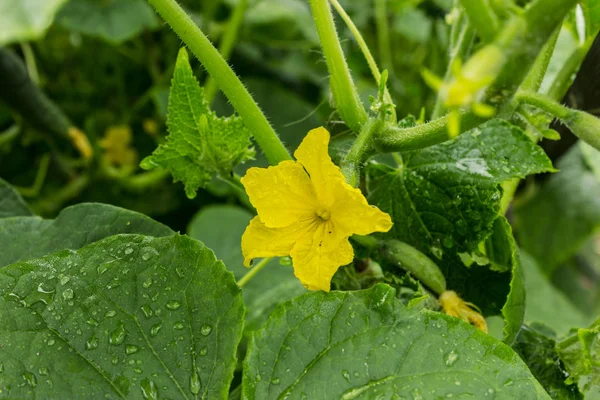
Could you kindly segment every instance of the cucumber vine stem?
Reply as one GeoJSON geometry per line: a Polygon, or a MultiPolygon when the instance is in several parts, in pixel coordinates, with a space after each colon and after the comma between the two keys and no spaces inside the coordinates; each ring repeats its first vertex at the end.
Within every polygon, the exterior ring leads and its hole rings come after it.
{"type": "Polygon", "coordinates": [[[464,8],[468,16],[469,21],[485,42],[491,42],[497,34],[499,27],[499,21],[493,10],[486,0],[460,0],[460,2],[464,8]]]}
{"type": "Polygon", "coordinates": [[[217,84],[229,100],[246,125],[252,132],[256,141],[271,164],[275,165],[282,161],[292,158],[263,113],[239,78],[207,37],[178,4],[175,0],[148,0],[161,17],[165,20],[201,62],[210,75],[214,78],[217,84]]]}
{"type": "Polygon", "coordinates": [[[269,264],[268,263],[273,259],[271,258],[265,258],[261,260],[248,271],[243,277],[239,279],[237,283],[238,287],[242,288],[244,286],[257,274],[265,267],[269,264]]]}
{"type": "Polygon", "coordinates": [[[360,132],[363,125],[367,120],[367,113],[361,101],[357,90],[352,79],[338,36],[330,6],[329,0],[310,0],[310,3],[325,58],[330,75],[330,84],[336,107],[340,115],[348,127],[355,132],[360,132]]]}

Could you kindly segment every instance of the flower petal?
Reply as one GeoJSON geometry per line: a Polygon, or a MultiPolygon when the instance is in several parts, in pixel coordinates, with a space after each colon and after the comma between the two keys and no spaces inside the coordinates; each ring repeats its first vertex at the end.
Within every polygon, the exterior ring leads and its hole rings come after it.
{"type": "Polygon", "coordinates": [[[374,232],[386,232],[390,230],[393,224],[390,215],[373,206],[369,205],[367,201],[360,190],[352,187],[348,184],[344,182],[345,187],[336,194],[336,200],[331,209],[331,219],[339,235],[347,237],[354,234],[363,235],[367,235],[374,232]]]}
{"type": "Polygon", "coordinates": [[[293,161],[284,161],[277,165],[267,168],[250,168],[241,180],[252,203],[257,210],[261,220],[267,227],[280,228],[288,226],[302,219],[315,214],[316,207],[316,197],[313,185],[301,164],[293,161]]]}
{"type": "Polygon", "coordinates": [[[265,225],[258,216],[251,220],[242,237],[242,251],[244,258],[244,265],[249,268],[252,259],[263,257],[286,256],[290,254],[294,246],[299,239],[316,228],[317,225],[314,218],[302,220],[290,226],[282,228],[270,228],[265,225]]]}
{"type": "Polygon", "coordinates": [[[354,255],[353,249],[347,238],[341,237],[333,231],[331,222],[319,223],[316,228],[299,238],[291,253],[295,275],[308,290],[322,290],[328,292],[330,289],[330,283],[333,276],[339,267],[351,263],[354,255]]]}
{"type": "Polygon", "coordinates": [[[333,163],[328,153],[328,147],[330,136],[329,132],[325,128],[321,127],[309,132],[297,149],[294,154],[299,163],[302,164],[308,173],[313,184],[320,203],[325,206],[330,206],[334,201],[334,194],[338,187],[340,182],[345,182],[345,178],[341,172],[340,168],[333,163]]]}

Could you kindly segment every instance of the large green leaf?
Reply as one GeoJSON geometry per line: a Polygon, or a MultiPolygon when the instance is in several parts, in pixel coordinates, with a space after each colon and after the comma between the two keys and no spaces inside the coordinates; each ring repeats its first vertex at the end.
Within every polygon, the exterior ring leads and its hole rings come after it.
{"type": "MultiPolygon", "coordinates": [[[[216,256],[221,259],[238,280],[244,276],[249,270],[243,266],[243,257],[241,251],[241,237],[252,217],[251,213],[238,207],[230,206],[211,206],[200,211],[192,220],[188,228],[188,234],[192,237],[202,241],[215,252],[216,256]]],[[[242,291],[248,311],[246,318],[245,331],[253,331],[262,326],[274,308],[282,302],[307,292],[294,275],[291,266],[281,266],[277,259],[272,259],[264,269],[244,286],[242,291]]]]}
{"type": "Polygon", "coordinates": [[[159,26],[157,17],[152,9],[145,0],[70,0],[68,4],[62,9],[57,18],[58,23],[72,31],[100,38],[109,42],[117,44],[132,38],[139,34],[146,29],[153,29],[159,26]]]}
{"type": "Polygon", "coordinates": [[[19,216],[30,216],[32,213],[25,202],[17,191],[6,182],[0,178],[0,218],[19,216]]]}
{"type": "Polygon", "coordinates": [[[412,398],[423,399],[446,398],[545,399],[549,398],[518,355],[505,345],[465,323],[439,313],[423,310],[419,312],[405,308],[395,296],[395,291],[387,285],[378,285],[368,290],[351,292],[311,293],[285,303],[274,312],[264,328],[254,334],[244,363],[243,394],[244,399],[329,399],[412,398]]]}
{"type": "Polygon", "coordinates": [[[52,22],[55,15],[66,0],[0,0],[0,46],[16,42],[35,40],[41,38],[52,22]]]}
{"type": "Polygon", "coordinates": [[[0,219],[0,241],[2,248],[0,255],[0,267],[4,266],[23,260],[35,258],[66,249],[75,250],[109,236],[121,233],[138,233],[153,236],[168,236],[174,233],[171,229],[145,215],[105,204],[89,203],[84,203],[64,209],[54,220],[45,220],[39,217],[17,217],[0,219]]]}
{"type": "Polygon", "coordinates": [[[117,235],[75,251],[64,251],[38,259],[14,264],[0,270],[0,366],[0,396],[4,398],[127,398],[137,399],[186,398],[218,399],[226,397],[236,363],[236,349],[242,333],[244,309],[241,293],[232,276],[203,244],[192,239],[176,235],[164,238],[154,238],[137,235],[117,235]]]}
{"type": "Polygon", "coordinates": [[[580,2],[583,10],[585,19],[586,33],[588,37],[593,37],[597,34],[600,29],[600,0],[584,0],[580,2]]]}
{"type": "Polygon", "coordinates": [[[177,59],[169,99],[167,125],[169,129],[169,135],[165,143],[160,145],[152,155],[143,160],[141,166],[146,169],[162,167],[170,171],[175,180],[184,182],[187,197],[194,198],[198,188],[207,186],[214,174],[230,174],[234,167],[244,161],[253,157],[254,152],[250,147],[250,134],[240,117],[219,118],[210,108],[204,97],[203,89],[199,85],[190,66],[187,50],[182,48],[177,59]]]}
{"type": "Polygon", "coordinates": [[[558,165],[560,172],[549,178],[535,195],[528,198],[526,202],[521,204],[515,209],[516,222],[516,231],[522,247],[538,261],[544,272],[549,275],[563,262],[572,256],[592,233],[600,228],[600,176],[596,175],[582,154],[581,145],[575,145],[568,153],[559,160],[558,165]]]}
{"type": "Polygon", "coordinates": [[[586,318],[584,314],[571,303],[564,293],[555,288],[545,275],[544,276],[534,258],[527,253],[523,251],[521,257],[524,271],[527,296],[527,301],[525,317],[525,322],[530,323],[538,322],[548,326],[561,335],[566,334],[572,328],[587,326],[591,321],[586,318]]]}
{"type": "Polygon", "coordinates": [[[498,215],[501,194],[500,183],[513,178],[522,178],[530,174],[553,170],[549,158],[520,129],[501,120],[493,120],[450,141],[418,151],[403,153],[403,167],[396,169],[378,164],[370,166],[368,170],[369,202],[391,215],[394,223],[392,230],[387,235],[408,243],[427,253],[439,256],[444,248],[462,252],[473,252],[480,242],[490,234],[494,221],[498,215]]]}

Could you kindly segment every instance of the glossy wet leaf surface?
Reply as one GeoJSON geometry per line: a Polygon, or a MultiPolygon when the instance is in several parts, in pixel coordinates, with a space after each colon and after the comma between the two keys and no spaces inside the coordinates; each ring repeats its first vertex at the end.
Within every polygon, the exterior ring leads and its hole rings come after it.
{"type": "Polygon", "coordinates": [[[11,398],[92,398],[100,395],[104,398],[200,398],[213,399],[226,397],[236,362],[235,352],[242,333],[244,309],[241,293],[232,276],[204,245],[190,238],[179,236],[154,238],[138,235],[117,235],[75,251],[64,251],[39,259],[14,264],[0,270],[0,366],[0,396],[11,398]]]}
{"type": "Polygon", "coordinates": [[[23,199],[18,192],[5,181],[0,178],[0,218],[4,218],[18,216],[30,216],[32,213],[23,199]]]}
{"type": "Polygon", "coordinates": [[[418,151],[402,154],[403,165],[397,169],[381,165],[370,165],[368,173],[369,202],[392,216],[394,227],[387,235],[406,242],[430,254],[460,251],[472,251],[491,231],[492,225],[498,214],[501,195],[499,184],[513,178],[522,178],[528,175],[553,170],[550,160],[520,129],[503,121],[493,120],[450,141],[418,151]]]}
{"type": "Polygon", "coordinates": [[[4,249],[0,253],[0,267],[22,260],[35,258],[66,249],[75,250],[112,235],[123,233],[138,233],[153,236],[168,236],[174,233],[170,228],[142,214],[109,205],[96,203],[82,203],[65,209],[53,220],[48,220],[37,217],[20,217],[0,219],[0,241],[4,249]]]}
{"type": "Polygon", "coordinates": [[[245,364],[243,383],[243,396],[247,399],[297,399],[330,398],[351,399],[401,396],[407,398],[431,399],[452,397],[510,399],[545,399],[549,398],[518,355],[507,346],[464,323],[435,312],[425,311],[418,312],[407,309],[395,297],[395,291],[388,286],[378,285],[368,290],[355,292],[311,293],[284,304],[274,312],[264,329],[256,333],[251,342],[245,364]]]}

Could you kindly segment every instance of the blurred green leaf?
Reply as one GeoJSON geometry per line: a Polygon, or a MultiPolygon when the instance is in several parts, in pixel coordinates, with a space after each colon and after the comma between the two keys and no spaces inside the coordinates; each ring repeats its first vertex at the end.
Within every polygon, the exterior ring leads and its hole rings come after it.
{"type": "Polygon", "coordinates": [[[576,144],[557,163],[560,172],[550,177],[535,194],[522,203],[518,203],[515,212],[516,231],[522,247],[535,258],[546,275],[550,276],[555,269],[574,254],[580,247],[600,226],[600,178],[590,168],[583,155],[581,144],[576,144]]]}
{"type": "Polygon", "coordinates": [[[597,35],[600,28],[600,0],[584,0],[580,2],[580,4],[584,13],[586,28],[586,32],[588,37],[597,35]]]}
{"type": "Polygon", "coordinates": [[[511,399],[516,398],[549,399],[547,395],[520,358],[507,346],[465,323],[442,314],[425,310],[417,311],[405,308],[396,297],[395,290],[386,285],[378,285],[368,290],[350,292],[310,293],[285,303],[276,309],[263,329],[254,334],[244,364],[243,397],[247,399],[318,398],[366,399],[404,397],[421,399],[470,397],[480,399],[490,397],[511,399]]]}
{"type": "Polygon", "coordinates": [[[82,203],[65,209],[53,220],[46,220],[39,217],[28,216],[0,219],[0,241],[4,249],[0,253],[0,268],[19,261],[35,258],[67,249],[75,250],[115,234],[128,233],[138,233],[153,236],[167,236],[173,234],[172,230],[160,223],[142,214],[109,205],[92,203],[82,203]]]}
{"type": "Polygon", "coordinates": [[[99,38],[114,44],[119,44],[136,36],[146,29],[154,29],[159,26],[158,19],[153,10],[145,0],[70,0],[58,15],[57,23],[72,31],[99,38]]]}
{"type": "MultiPolygon", "coordinates": [[[[253,216],[250,212],[235,206],[211,206],[202,210],[194,216],[188,228],[188,234],[192,237],[202,241],[214,251],[217,257],[222,260],[229,270],[233,272],[237,280],[243,277],[250,269],[243,267],[243,257],[241,251],[241,237],[253,216]]],[[[282,302],[307,292],[295,276],[291,267],[280,265],[278,259],[274,257],[264,269],[244,286],[242,291],[248,311],[246,318],[245,329],[246,333],[256,330],[262,326],[275,307],[282,302]]]]}
{"type": "Polygon", "coordinates": [[[31,216],[32,212],[31,211],[23,199],[17,191],[5,181],[0,178],[0,219],[3,218],[19,216],[31,216]]]}
{"type": "Polygon", "coordinates": [[[29,41],[38,39],[42,37],[54,19],[55,15],[66,0],[0,0],[0,47],[15,42],[29,41]]]}
{"type": "Polygon", "coordinates": [[[548,326],[560,335],[564,335],[572,328],[581,327],[586,325],[590,322],[579,309],[578,309],[571,303],[566,295],[553,286],[546,276],[543,275],[538,264],[533,257],[524,251],[521,251],[521,258],[524,271],[527,296],[527,303],[525,316],[525,320],[528,324],[539,322],[548,326]]]}
{"type": "Polygon", "coordinates": [[[228,175],[239,164],[253,157],[255,152],[250,146],[250,133],[240,117],[219,118],[210,109],[205,99],[203,90],[199,85],[190,66],[187,51],[182,47],[177,60],[169,98],[167,124],[169,131],[166,142],[158,147],[151,156],[145,158],[140,165],[145,169],[164,168],[171,172],[175,181],[183,181],[188,198],[195,198],[198,188],[207,186],[214,174],[228,175]]]}
{"type": "Polygon", "coordinates": [[[210,250],[198,241],[177,235],[163,238],[154,238],[137,235],[120,235],[108,238],[76,251],[64,251],[38,259],[14,264],[0,270],[0,334],[1,396],[7,398],[92,398],[96,397],[148,399],[167,398],[226,398],[236,364],[236,349],[242,333],[244,309],[241,293],[232,276],[210,250]]]}

